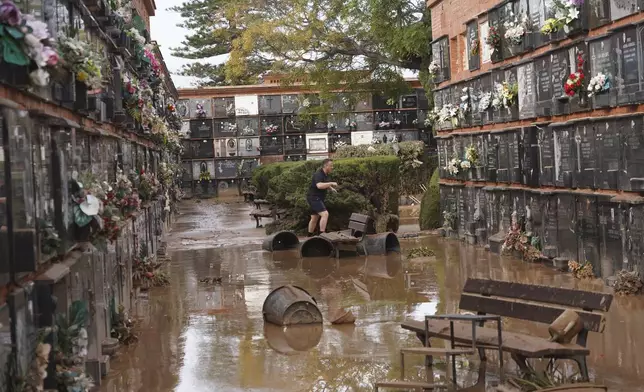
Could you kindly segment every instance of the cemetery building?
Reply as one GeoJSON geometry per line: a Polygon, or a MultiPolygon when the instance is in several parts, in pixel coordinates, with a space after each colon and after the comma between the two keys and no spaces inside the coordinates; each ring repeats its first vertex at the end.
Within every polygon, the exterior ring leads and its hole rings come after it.
{"type": "Polygon", "coordinates": [[[596,277],[610,278],[623,269],[644,271],[643,242],[644,207],[641,193],[644,189],[644,146],[641,141],[644,130],[644,17],[641,0],[614,0],[545,2],[537,0],[479,1],[436,0],[427,3],[431,9],[433,37],[430,71],[434,79],[434,109],[428,116],[437,134],[439,157],[441,210],[445,234],[489,247],[499,253],[514,221],[533,246],[558,265],[567,265],[568,261],[591,264],[596,277]],[[557,19],[562,14],[571,18],[557,19]]]}
{"type": "Polygon", "coordinates": [[[279,75],[267,75],[260,85],[215,87],[179,90],[180,100],[177,105],[177,109],[184,119],[182,133],[184,137],[183,169],[183,188],[186,194],[205,195],[215,195],[230,192],[236,194],[251,176],[252,171],[257,165],[281,161],[318,160],[332,157],[337,147],[345,144],[349,145],[370,144],[375,140],[379,142],[408,141],[426,139],[428,134],[422,131],[428,104],[427,97],[418,80],[409,80],[410,93],[395,100],[369,94],[361,94],[358,100],[340,100],[333,104],[331,112],[319,115],[299,116],[307,107],[319,104],[319,97],[314,91],[306,90],[301,83],[288,86],[282,84],[279,75]]]}
{"type": "Polygon", "coordinates": [[[180,191],[177,174],[180,168],[179,119],[174,109],[177,93],[159,51],[149,32],[150,18],[155,12],[154,0],[3,1],[1,25],[5,50],[0,56],[0,262],[0,391],[55,390],[62,381],[67,389],[81,390],[90,376],[96,386],[109,371],[110,356],[120,345],[111,332],[135,305],[144,280],[137,266],[154,259],[161,248],[161,236],[170,223],[180,191]],[[60,333],[68,333],[74,347],[59,345],[60,333]],[[56,328],[63,319],[68,323],[64,330],[56,328]],[[50,344],[51,352],[41,348],[50,344]]]}

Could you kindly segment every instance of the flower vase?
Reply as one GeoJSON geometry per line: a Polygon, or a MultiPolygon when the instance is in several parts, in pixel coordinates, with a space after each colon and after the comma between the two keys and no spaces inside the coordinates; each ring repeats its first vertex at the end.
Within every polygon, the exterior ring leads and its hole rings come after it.
{"type": "Polygon", "coordinates": [[[473,173],[474,169],[473,168],[466,171],[466,179],[471,181],[473,178],[473,173]]]}
{"type": "Polygon", "coordinates": [[[453,128],[455,129],[459,127],[460,123],[459,119],[455,117],[453,117],[450,119],[452,127],[453,128]]]}
{"type": "Polygon", "coordinates": [[[479,166],[478,165],[475,169],[475,178],[478,180],[482,180],[483,178],[483,167],[479,166]]]}

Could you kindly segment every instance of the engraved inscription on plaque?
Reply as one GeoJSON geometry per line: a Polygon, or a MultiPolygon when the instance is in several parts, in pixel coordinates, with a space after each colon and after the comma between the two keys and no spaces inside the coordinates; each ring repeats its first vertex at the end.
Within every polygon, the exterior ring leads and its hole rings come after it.
{"type": "Polygon", "coordinates": [[[593,267],[593,271],[600,272],[601,268],[599,258],[599,226],[597,206],[597,198],[593,196],[578,196],[577,203],[577,218],[580,238],[578,254],[580,260],[591,263],[593,267]]]}
{"type": "Polygon", "coordinates": [[[567,194],[559,194],[556,196],[557,202],[557,235],[559,255],[570,260],[579,260],[578,255],[578,233],[575,196],[567,194]]]}
{"type": "Polygon", "coordinates": [[[214,104],[214,117],[218,118],[222,118],[231,117],[235,116],[235,101],[234,97],[227,97],[223,98],[213,98],[214,104]]]}
{"type": "Polygon", "coordinates": [[[536,96],[536,116],[552,116],[552,82],[550,60],[550,55],[539,58],[535,60],[536,96]]]}
{"type": "Polygon", "coordinates": [[[620,136],[615,127],[616,122],[610,119],[607,119],[602,121],[598,121],[593,124],[595,130],[596,142],[596,148],[601,158],[601,166],[596,173],[596,184],[598,188],[607,189],[612,189],[617,190],[619,185],[621,149],[622,144],[620,136]]]}
{"type": "MultiPolygon", "coordinates": [[[[612,48],[611,37],[594,41],[589,44],[590,58],[590,69],[593,76],[601,72],[608,77],[609,81],[615,81],[614,77],[615,73],[614,69],[615,59],[615,54],[612,48]]],[[[608,107],[611,103],[611,89],[598,92],[592,97],[593,107],[608,107]]]]}
{"type": "Polygon", "coordinates": [[[637,100],[636,94],[639,89],[640,80],[639,59],[637,36],[637,31],[635,27],[631,27],[618,32],[613,36],[615,49],[617,56],[615,86],[617,97],[617,104],[627,104],[637,100]]]}
{"type": "MultiPolygon", "coordinates": [[[[595,172],[597,169],[597,151],[595,147],[595,134],[593,125],[587,122],[576,123],[574,129],[574,133],[575,170],[573,178],[573,186],[577,188],[595,188],[595,172]]],[[[597,136],[601,137],[601,133],[597,136]]]]}
{"type": "Polygon", "coordinates": [[[572,152],[572,145],[573,139],[572,131],[570,126],[563,126],[559,127],[553,127],[555,172],[555,185],[562,187],[572,187],[572,173],[574,169],[574,160],[572,152]]]}
{"type": "Polygon", "coordinates": [[[536,83],[534,63],[528,63],[517,67],[517,78],[519,90],[518,98],[519,104],[519,117],[522,119],[533,118],[536,114],[536,104],[535,83],[536,83]]]}

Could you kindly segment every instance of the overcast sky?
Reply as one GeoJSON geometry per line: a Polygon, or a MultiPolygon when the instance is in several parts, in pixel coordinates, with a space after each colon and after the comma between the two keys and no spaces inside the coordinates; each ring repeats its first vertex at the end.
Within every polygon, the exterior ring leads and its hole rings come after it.
{"type": "MultiPolygon", "coordinates": [[[[183,1],[181,0],[155,0],[157,8],[155,16],[151,17],[151,35],[153,40],[156,40],[159,45],[169,71],[173,73],[172,78],[177,88],[187,87],[191,87],[194,78],[175,75],[174,72],[180,70],[182,65],[192,61],[171,56],[170,48],[179,47],[187,32],[187,30],[176,26],[181,20],[180,14],[168,11],[167,9],[183,1]]],[[[208,60],[213,63],[219,63],[225,61],[225,56],[219,56],[208,60]]]]}

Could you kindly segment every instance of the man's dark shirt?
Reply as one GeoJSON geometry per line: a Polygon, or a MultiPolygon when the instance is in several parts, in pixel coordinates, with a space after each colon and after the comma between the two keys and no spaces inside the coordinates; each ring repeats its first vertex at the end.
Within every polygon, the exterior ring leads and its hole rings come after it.
{"type": "Polygon", "coordinates": [[[327,182],[328,177],[324,171],[320,169],[313,175],[311,185],[308,193],[308,197],[316,197],[323,201],[325,198],[327,190],[326,189],[322,190],[317,188],[317,184],[321,182],[327,182]]]}

